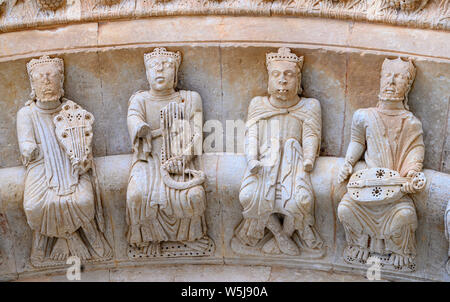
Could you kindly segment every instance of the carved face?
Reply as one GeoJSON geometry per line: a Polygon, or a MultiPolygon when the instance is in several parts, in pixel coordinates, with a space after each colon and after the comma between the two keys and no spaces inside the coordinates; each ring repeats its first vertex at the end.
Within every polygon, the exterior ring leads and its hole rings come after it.
{"type": "Polygon", "coordinates": [[[380,86],[380,97],[387,100],[403,100],[407,91],[409,87],[409,75],[407,62],[399,61],[397,60],[384,63],[382,69],[381,73],[380,86]]]}
{"type": "Polygon", "coordinates": [[[146,64],[146,72],[148,81],[150,85],[151,90],[161,91],[171,89],[175,86],[176,65],[175,61],[171,58],[160,57],[156,57],[149,60],[146,64]]]}
{"type": "Polygon", "coordinates": [[[288,100],[297,94],[301,79],[300,75],[300,71],[296,63],[287,61],[274,61],[269,64],[268,69],[269,78],[268,85],[268,91],[269,95],[275,96],[277,98],[283,100],[288,100]]]}
{"type": "Polygon", "coordinates": [[[31,73],[31,84],[36,94],[36,98],[42,102],[51,102],[58,101],[63,95],[63,76],[60,70],[53,64],[49,63],[50,64],[42,64],[35,67],[31,73]]]}

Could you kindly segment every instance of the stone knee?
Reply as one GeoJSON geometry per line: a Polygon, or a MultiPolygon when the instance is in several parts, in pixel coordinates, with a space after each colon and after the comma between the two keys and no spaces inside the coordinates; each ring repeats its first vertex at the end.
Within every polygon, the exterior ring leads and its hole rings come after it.
{"type": "Polygon", "coordinates": [[[250,204],[256,192],[256,186],[252,185],[248,185],[246,186],[241,188],[239,195],[239,200],[244,209],[250,204]]]}
{"type": "Polygon", "coordinates": [[[206,204],[206,200],[205,191],[203,187],[201,186],[196,186],[188,190],[188,196],[187,196],[193,211],[193,216],[199,216],[203,215],[205,210],[206,204]]]}
{"type": "Polygon", "coordinates": [[[402,227],[410,225],[413,229],[414,231],[417,227],[417,216],[415,211],[416,210],[407,208],[408,209],[402,209],[396,212],[392,220],[391,227],[390,229],[391,233],[395,233],[400,231],[402,227]]]}
{"type": "Polygon", "coordinates": [[[363,229],[357,218],[354,213],[351,207],[352,207],[351,203],[350,203],[346,201],[341,201],[338,206],[337,211],[337,215],[339,219],[340,222],[346,226],[360,233],[363,232],[363,229]]]}
{"type": "Polygon", "coordinates": [[[313,198],[310,192],[303,188],[301,188],[295,192],[295,202],[288,202],[286,205],[286,209],[292,213],[295,214],[299,214],[306,213],[311,214],[313,211],[313,198]]]}
{"type": "Polygon", "coordinates": [[[126,198],[127,210],[129,213],[131,217],[131,222],[132,224],[137,222],[137,221],[140,216],[141,204],[143,200],[144,193],[142,190],[142,186],[139,186],[139,184],[135,182],[136,181],[132,178],[129,183],[129,184],[127,188],[127,194],[126,198]]]}

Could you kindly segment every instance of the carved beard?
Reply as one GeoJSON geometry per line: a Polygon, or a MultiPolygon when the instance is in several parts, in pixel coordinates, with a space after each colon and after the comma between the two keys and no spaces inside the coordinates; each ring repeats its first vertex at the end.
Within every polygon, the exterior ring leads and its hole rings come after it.
{"type": "Polygon", "coordinates": [[[36,98],[36,99],[43,103],[52,102],[58,102],[63,95],[63,93],[64,92],[60,91],[56,93],[47,94],[43,93],[40,95],[39,95],[36,93],[35,92],[36,98]]]}

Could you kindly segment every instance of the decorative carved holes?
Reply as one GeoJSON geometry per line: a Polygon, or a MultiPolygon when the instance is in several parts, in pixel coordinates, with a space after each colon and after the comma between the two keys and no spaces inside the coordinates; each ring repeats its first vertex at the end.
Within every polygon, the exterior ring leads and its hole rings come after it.
{"type": "Polygon", "coordinates": [[[376,187],[372,190],[372,194],[374,197],[378,197],[382,195],[380,194],[384,191],[380,188],[382,187],[376,187]]]}
{"type": "Polygon", "coordinates": [[[385,171],[381,169],[380,169],[376,171],[376,177],[380,179],[384,177],[385,173],[385,171]]]}

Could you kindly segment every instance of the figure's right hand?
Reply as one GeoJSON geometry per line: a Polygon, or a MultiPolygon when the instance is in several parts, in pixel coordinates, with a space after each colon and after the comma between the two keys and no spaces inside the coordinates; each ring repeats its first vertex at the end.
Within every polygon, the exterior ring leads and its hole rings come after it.
{"type": "Polygon", "coordinates": [[[146,137],[150,132],[150,128],[147,124],[143,124],[138,131],[137,135],[142,138],[146,137]]]}
{"type": "Polygon", "coordinates": [[[350,163],[346,161],[339,171],[338,180],[339,183],[343,183],[352,173],[353,172],[353,168],[351,164],[350,163]]]}
{"type": "Polygon", "coordinates": [[[257,160],[250,160],[248,164],[250,172],[253,174],[257,173],[259,169],[261,166],[261,162],[257,160]]]}
{"type": "Polygon", "coordinates": [[[34,144],[28,144],[23,147],[22,152],[23,157],[27,159],[28,162],[32,161],[38,158],[39,152],[39,151],[38,147],[34,144]]]}

